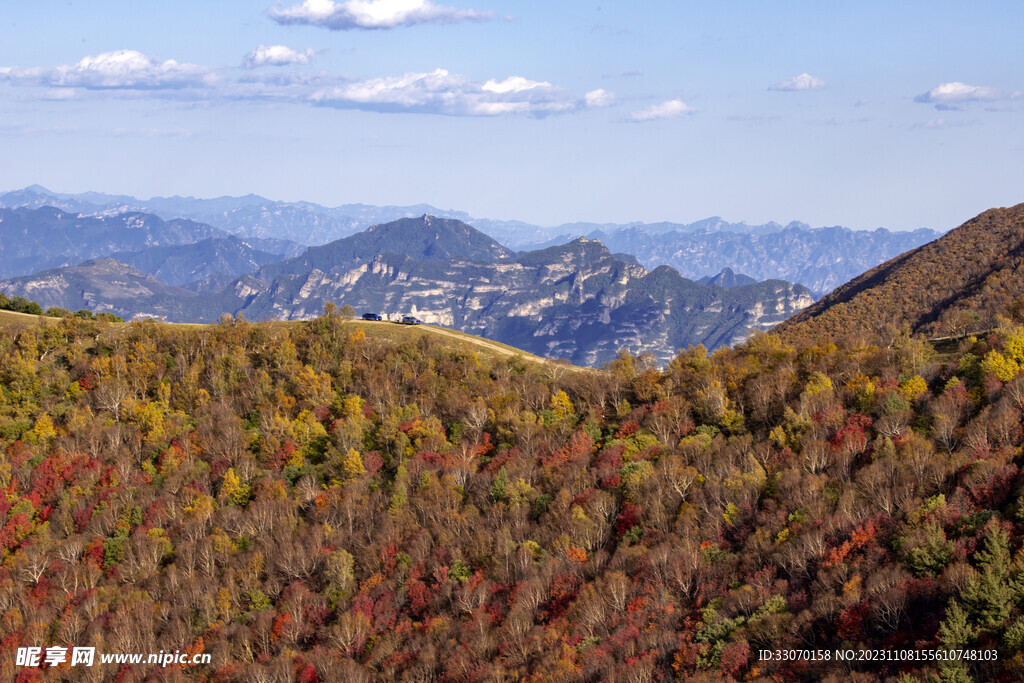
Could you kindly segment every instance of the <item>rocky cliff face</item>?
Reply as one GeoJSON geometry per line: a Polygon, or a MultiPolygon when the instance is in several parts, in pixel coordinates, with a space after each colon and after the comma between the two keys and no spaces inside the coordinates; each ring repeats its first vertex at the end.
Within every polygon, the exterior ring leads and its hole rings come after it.
{"type": "Polygon", "coordinates": [[[378,254],[366,261],[353,261],[330,268],[283,274],[266,281],[253,276],[237,282],[233,290],[244,299],[240,310],[249,318],[303,319],[318,315],[327,301],[397,318],[404,314],[506,343],[542,356],[567,358],[577,364],[596,365],[613,359],[620,349],[651,353],[665,363],[681,348],[700,342],[711,348],[740,341],[756,329],[765,329],[814,302],[807,289],[777,280],[729,288],[701,285],[684,278],[668,267],[651,271],[615,257],[602,243],[582,237],[568,244],[519,255],[514,261],[485,262],[455,259],[428,261],[390,253],[378,254]]]}

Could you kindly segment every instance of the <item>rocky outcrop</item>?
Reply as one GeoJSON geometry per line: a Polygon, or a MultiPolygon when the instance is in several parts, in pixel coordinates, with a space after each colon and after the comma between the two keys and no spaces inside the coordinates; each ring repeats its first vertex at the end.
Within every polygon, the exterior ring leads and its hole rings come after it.
{"type": "Polygon", "coordinates": [[[617,258],[598,240],[580,238],[570,243],[519,255],[514,261],[485,262],[462,259],[427,261],[393,253],[378,254],[365,263],[344,262],[335,267],[298,273],[288,262],[271,267],[280,275],[263,280],[249,279],[234,288],[252,295],[241,311],[249,318],[305,319],[318,315],[326,302],[351,305],[357,312],[372,311],[395,319],[410,313],[429,323],[435,323],[510,344],[542,356],[565,358],[579,364],[598,365],[614,358],[620,349],[652,354],[665,363],[681,348],[700,342],[711,348],[740,341],[756,329],[766,329],[814,302],[807,288],[776,280],[727,288],[697,284],[665,266],[651,272],[639,265],[617,258]]]}

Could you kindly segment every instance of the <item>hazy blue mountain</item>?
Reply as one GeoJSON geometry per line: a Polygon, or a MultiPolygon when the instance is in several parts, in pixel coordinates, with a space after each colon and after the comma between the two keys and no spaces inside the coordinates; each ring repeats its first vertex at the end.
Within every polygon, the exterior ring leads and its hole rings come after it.
{"type": "MultiPolygon", "coordinates": [[[[41,206],[48,202],[69,211],[93,215],[112,215],[129,210],[151,212],[166,218],[182,217],[202,222],[246,238],[278,238],[309,245],[323,245],[360,232],[373,225],[426,214],[467,222],[510,249],[529,251],[564,244],[582,235],[602,241],[614,252],[633,255],[647,268],[670,265],[692,280],[715,275],[728,268],[760,280],[777,278],[806,285],[819,296],[897,254],[935,239],[940,233],[922,229],[911,232],[855,231],[840,227],[813,228],[802,222],[753,224],[729,222],[715,216],[688,224],[671,222],[614,224],[608,223],[570,223],[547,228],[519,221],[472,218],[463,212],[439,209],[426,205],[380,207],[362,204],[351,204],[330,208],[307,202],[277,202],[255,195],[201,199],[186,197],[157,197],[147,200],[95,193],[68,195],[53,193],[36,185],[0,196],[0,206],[41,206]]],[[[253,244],[267,251],[277,251],[253,244]]]]}
{"type": "Polygon", "coordinates": [[[378,254],[387,252],[405,255],[413,259],[432,261],[455,259],[489,262],[505,261],[514,258],[515,253],[464,222],[424,214],[416,218],[404,218],[388,223],[374,226],[360,233],[320,246],[310,248],[299,257],[273,264],[261,270],[257,276],[270,279],[284,273],[299,274],[315,269],[327,270],[351,263],[368,261],[378,254]]]}
{"type": "Polygon", "coordinates": [[[116,252],[110,257],[146,273],[153,275],[163,282],[180,286],[217,275],[235,277],[252,272],[264,265],[281,260],[282,255],[256,249],[246,241],[234,236],[223,238],[212,238],[189,244],[151,247],[137,252],[116,252]]]}
{"type": "Polygon", "coordinates": [[[714,285],[727,288],[758,283],[757,280],[748,276],[735,273],[731,268],[724,268],[720,273],[714,276],[706,276],[697,280],[698,284],[709,285],[714,285]]]}
{"type": "Polygon", "coordinates": [[[70,213],[82,213],[86,215],[96,215],[102,207],[114,204],[130,205],[137,202],[136,198],[122,195],[108,195],[100,193],[90,192],[75,194],[55,193],[40,185],[32,185],[25,188],[6,193],[0,195],[0,208],[27,208],[31,209],[49,206],[57,208],[70,213]]]}
{"type": "Polygon", "coordinates": [[[74,310],[87,309],[97,312],[111,312],[128,320],[140,317],[164,318],[170,322],[214,322],[222,312],[235,304],[229,298],[200,294],[163,283],[150,275],[110,258],[87,261],[77,265],[47,270],[35,274],[0,281],[0,291],[10,296],[22,296],[38,302],[44,309],[53,306],[74,310]]]}
{"type": "Polygon", "coordinates": [[[137,251],[148,247],[188,244],[207,239],[228,237],[224,231],[189,220],[176,219],[167,221],[153,215],[138,213],[129,213],[106,217],[83,217],[51,207],[36,208],[0,209],[0,278],[37,272],[44,269],[73,264],[121,251],[137,251]]]}
{"type": "Polygon", "coordinates": [[[611,249],[635,255],[640,262],[649,268],[664,264],[672,266],[685,276],[695,279],[720,272],[727,268],[759,280],[775,278],[802,284],[820,296],[882,262],[935,239],[939,233],[923,229],[910,232],[892,232],[881,228],[873,231],[855,231],[839,227],[810,229],[792,224],[777,232],[761,233],[757,232],[741,233],[724,231],[702,232],[673,231],[655,234],[639,227],[618,230],[600,237],[611,249]]]}
{"type": "Polygon", "coordinates": [[[310,202],[279,202],[252,194],[241,197],[222,197],[207,199],[188,197],[155,197],[144,200],[128,196],[97,193],[68,194],[54,193],[41,186],[34,186],[0,195],[0,207],[15,208],[37,208],[43,206],[54,206],[67,211],[89,215],[112,215],[132,211],[151,213],[164,217],[185,218],[216,226],[227,232],[248,238],[278,238],[306,245],[320,245],[357,233],[371,226],[407,217],[411,218],[426,214],[468,220],[469,216],[462,212],[441,210],[425,204],[406,206],[375,206],[363,204],[349,204],[336,207],[324,207],[310,202]]]}

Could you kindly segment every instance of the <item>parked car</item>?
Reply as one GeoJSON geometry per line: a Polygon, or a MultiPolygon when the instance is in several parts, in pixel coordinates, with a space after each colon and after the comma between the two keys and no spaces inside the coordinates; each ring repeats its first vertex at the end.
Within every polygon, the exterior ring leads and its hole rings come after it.
{"type": "Polygon", "coordinates": [[[423,321],[413,316],[405,315],[401,320],[401,324],[414,325],[422,324],[423,321]]]}
{"type": "Polygon", "coordinates": [[[363,320],[374,321],[381,321],[383,317],[379,314],[373,313],[365,313],[361,316],[363,320]]]}

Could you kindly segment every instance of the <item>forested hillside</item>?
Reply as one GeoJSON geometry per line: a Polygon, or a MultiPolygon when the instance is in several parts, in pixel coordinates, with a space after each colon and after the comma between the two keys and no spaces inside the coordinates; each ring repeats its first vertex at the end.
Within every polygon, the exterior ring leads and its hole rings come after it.
{"type": "Polygon", "coordinates": [[[858,330],[869,335],[885,333],[906,324],[913,330],[932,336],[962,336],[966,331],[987,329],[996,324],[996,316],[1005,312],[1024,321],[1024,215],[1024,203],[1012,208],[990,209],[931,243],[905,253],[861,275],[782,324],[779,329],[786,335],[827,337],[858,330]]]}
{"type": "Polygon", "coordinates": [[[625,353],[602,372],[484,355],[438,337],[384,336],[332,313],[305,323],[252,324],[230,319],[212,327],[33,319],[0,337],[0,675],[9,680],[144,680],[178,675],[144,666],[69,671],[17,668],[13,651],[21,646],[92,645],[106,652],[208,651],[213,663],[187,672],[199,681],[552,680],[882,680],[1019,680],[1024,674],[1024,557],[1024,481],[1020,473],[1024,330],[1008,325],[939,358],[925,341],[904,335],[880,345],[861,336],[822,342],[760,334],[742,347],[707,355],[700,346],[682,353],[663,372],[625,353]],[[760,648],[978,649],[997,651],[998,661],[758,662],[760,648]]]}

